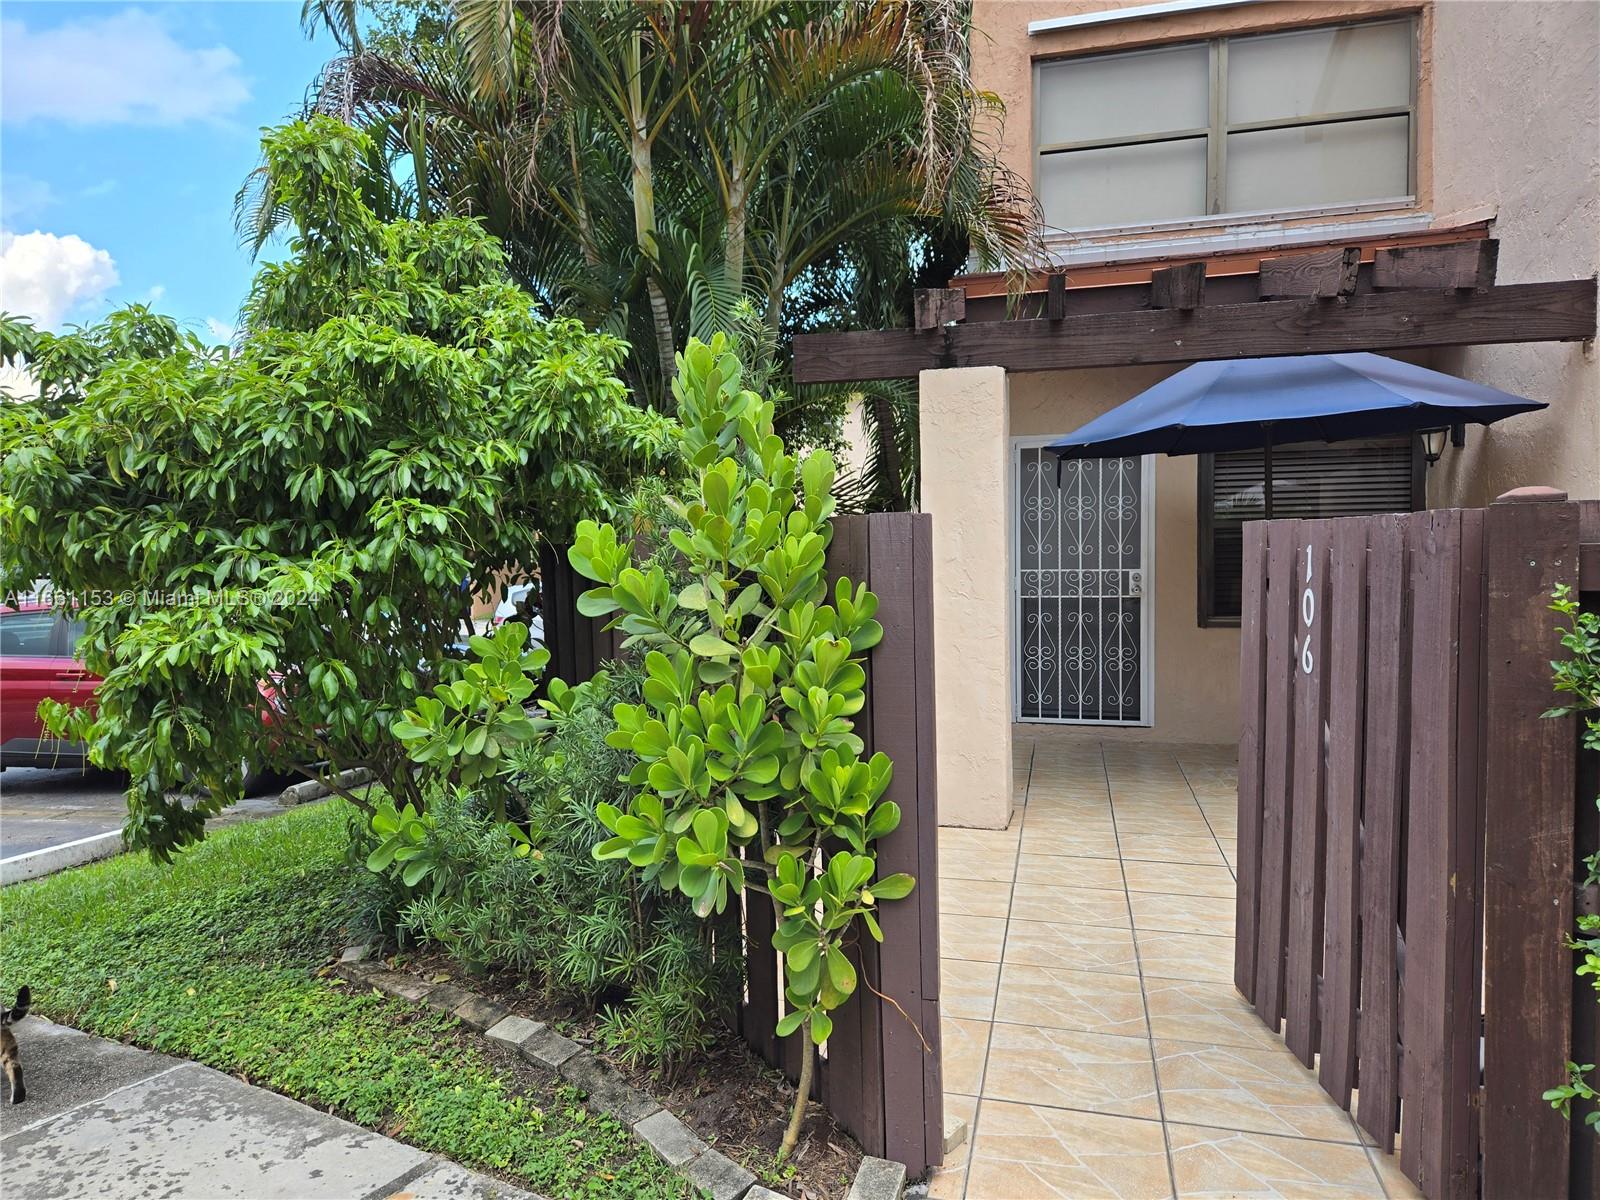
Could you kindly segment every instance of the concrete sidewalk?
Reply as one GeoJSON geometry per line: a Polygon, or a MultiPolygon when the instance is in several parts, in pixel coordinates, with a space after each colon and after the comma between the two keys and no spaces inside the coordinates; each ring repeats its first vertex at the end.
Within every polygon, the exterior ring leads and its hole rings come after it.
{"type": "Polygon", "coordinates": [[[26,1080],[27,1102],[0,1110],[0,1175],[7,1200],[155,1200],[503,1200],[540,1200],[534,1195],[197,1064],[96,1038],[36,1017],[15,1025],[26,1080]]]}

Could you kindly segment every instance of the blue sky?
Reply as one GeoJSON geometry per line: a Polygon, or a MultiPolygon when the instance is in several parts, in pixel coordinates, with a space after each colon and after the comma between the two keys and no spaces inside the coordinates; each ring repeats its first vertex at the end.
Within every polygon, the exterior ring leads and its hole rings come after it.
{"type": "Polygon", "coordinates": [[[253,272],[248,254],[238,246],[232,223],[232,197],[258,159],[259,129],[297,115],[308,83],[336,48],[326,34],[309,41],[299,29],[300,0],[120,4],[3,1],[0,11],[0,309],[25,313],[53,328],[94,319],[119,304],[144,300],[206,336],[226,341],[253,272]]]}

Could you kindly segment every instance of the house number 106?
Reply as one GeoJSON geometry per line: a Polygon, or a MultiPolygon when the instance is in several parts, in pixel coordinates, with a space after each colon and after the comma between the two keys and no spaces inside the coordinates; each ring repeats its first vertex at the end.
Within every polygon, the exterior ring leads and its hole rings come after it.
{"type": "Polygon", "coordinates": [[[1313,570],[1313,548],[1309,543],[1305,549],[1305,587],[1302,593],[1300,606],[1302,623],[1306,631],[1300,658],[1302,670],[1308,675],[1312,673],[1314,664],[1311,629],[1315,616],[1315,597],[1311,586],[1313,570]]]}

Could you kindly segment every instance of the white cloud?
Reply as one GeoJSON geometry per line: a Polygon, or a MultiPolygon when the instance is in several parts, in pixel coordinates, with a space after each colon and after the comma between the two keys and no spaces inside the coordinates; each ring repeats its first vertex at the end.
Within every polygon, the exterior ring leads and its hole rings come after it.
{"type": "Polygon", "coordinates": [[[172,125],[193,121],[217,121],[232,115],[251,95],[238,55],[226,46],[182,46],[159,17],[134,7],[117,12],[87,16],[43,30],[17,19],[0,20],[0,76],[0,112],[7,123],[47,119],[76,125],[120,123],[172,125]]]}
{"type": "Polygon", "coordinates": [[[156,284],[149,288],[143,297],[141,302],[152,306],[158,304],[164,296],[166,289],[164,285],[160,284],[156,284]]]}
{"type": "Polygon", "coordinates": [[[18,235],[0,229],[0,310],[29,317],[40,327],[56,328],[72,310],[102,298],[120,280],[115,263],[108,251],[94,247],[76,235],[61,236],[39,231],[18,235]]]}
{"type": "Polygon", "coordinates": [[[220,344],[231,344],[236,334],[236,326],[226,323],[214,317],[208,317],[205,322],[208,332],[215,341],[220,344]]]}
{"type": "Polygon", "coordinates": [[[108,195],[116,190],[118,186],[118,181],[114,179],[105,179],[81,189],[79,195],[84,198],[98,198],[108,195]]]}

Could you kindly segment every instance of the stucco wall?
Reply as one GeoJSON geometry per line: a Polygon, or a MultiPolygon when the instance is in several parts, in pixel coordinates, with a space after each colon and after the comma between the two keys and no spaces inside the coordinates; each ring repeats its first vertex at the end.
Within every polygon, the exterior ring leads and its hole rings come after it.
{"type": "MultiPolygon", "coordinates": [[[[1600,271],[1600,4],[1516,1],[1512,3],[1445,3],[1435,6],[1432,49],[1436,117],[1432,153],[1439,211],[1489,204],[1497,216],[1490,230],[1500,241],[1498,280],[1513,283],[1585,277],[1600,271]]],[[[1562,488],[1575,498],[1600,498],[1600,369],[1593,343],[1535,343],[1517,346],[1489,346],[1438,352],[1431,363],[1435,368],[1551,403],[1548,410],[1511,419],[1487,430],[1470,428],[1465,449],[1448,449],[1429,477],[1430,505],[1483,505],[1513,486],[1545,484],[1562,488]]]]}
{"type": "Polygon", "coordinates": [[[997,367],[922,372],[920,378],[921,510],[932,514],[939,811],[940,824],[1001,828],[1009,821],[1012,798],[1012,770],[1009,677],[1010,612],[1008,594],[1005,481],[1009,436],[1007,373],[997,367]]]}
{"type": "MultiPolygon", "coordinates": [[[[1196,605],[1197,533],[1197,461],[1194,457],[1155,457],[1154,615],[1153,648],[1155,668],[1152,728],[1060,726],[1059,736],[1091,736],[1099,739],[1140,738],[1177,742],[1230,742],[1237,739],[1239,633],[1236,629],[1198,627],[1196,605]]],[[[1127,368],[1010,375],[1011,436],[1064,434],[1171,374],[1168,368],[1127,368]]]]}

